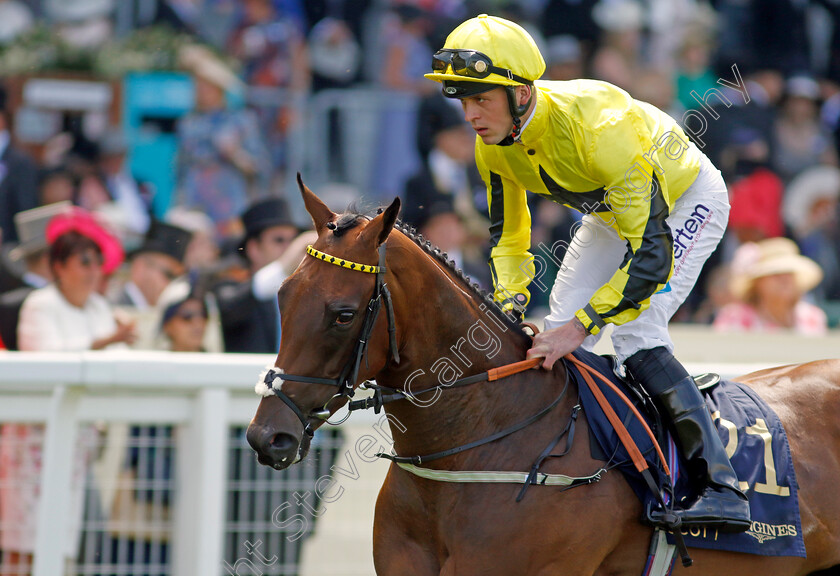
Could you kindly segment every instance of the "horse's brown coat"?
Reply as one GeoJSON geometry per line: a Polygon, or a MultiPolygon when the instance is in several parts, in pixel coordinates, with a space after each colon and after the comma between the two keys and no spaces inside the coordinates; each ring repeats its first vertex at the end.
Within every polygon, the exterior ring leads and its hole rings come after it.
{"type": "MultiPolygon", "coordinates": [[[[640,524],[641,506],[618,472],[607,472],[599,483],[560,493],[556,487],[531,487],[521,504],[514,501],[520,486],[441,483],[418,478],[392,465],[377,500],[373,551],[377,574],[384,576],[639,575],[644,567],[651,531],[640,524]]],[[[400,205],[396,202],[380,215],[337,236],[325,226],[337,217],[301,183],[304,201],[320,235],[314,248],[358,262],[375,265],[377,243],[387,240],[387,283],[393,295],[401,363],[397,366],[389,359],[385,314],[381,314],[371,340],[368,364],[363,363],[360,376],[400,389],[416,369],[426,371],[411,384],[414,391],[435,384],[432,367],[437,360],[462,368],[465,376],[524,359],[529,340],[515,329],[499,327],[473,292],[445,266],[400,232],[390,233],[400,205]],[[479,320],[503,346],[492,359],[467,337],[479,320]]],[[[695,565],[686,573],[696,576],[799,576],[840,563],[840,361],[822,361],[767,370],[741,377],[775,409],[787,429],[800,487],[800,506],[808,559],[691,550],[695,565]]],[[[445,391],[430,407],[418,407],[407,401],[387,405],[387,413],[405,428],[392,426],[397,454],[428,454],[481,438],[533,415],[559,395],[564,377],[559,364],[552,373],[534,370],[494,382],[445,391]]],[[[373,277],[307,258],[279,292],[284,338],[275,364],[291,374],[336,377],[349,356],[363,310],[348,329],[333,326],[335,307],[363,308],[373,288],[373,277]]],[[[577,395],[572,389],[559,407],[537,423],[500,441],[431,463],[428,467],[455,470],[527,470],[537,455],[565,425],[577,395]]],[[[279,399],[263,398],[248,430],[248,439],[264,464],[285,466],[293,460],[301,440],[301,423],[279,399]]],[[[571,454],[548,462],[545,472],[587,476],[601,466],[589,456],[585,414],[580,416],[571,454]]],[[[335,391],[320,385],[285,382],[282,388],[305,413],[320,408],[335,391]]]]}

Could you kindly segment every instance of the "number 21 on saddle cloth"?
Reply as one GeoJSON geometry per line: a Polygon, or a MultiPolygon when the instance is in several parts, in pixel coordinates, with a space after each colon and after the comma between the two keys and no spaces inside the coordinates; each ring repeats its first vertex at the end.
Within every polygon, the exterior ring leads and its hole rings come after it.
{"type": "MultiPolygon", "coordinates": [[[[750,502],[752,525],[745,533],[725,534],[709,529],[684,530],[683,534],[688,547],[713,549],[772,556],[806,556],[799,513],[798,488],[786,433],[777,415],[751,388],[736,382],[724,380],[705,390],[705,398],[742,488],[750,502]]],[[[581,395],[581,404],[600,453],[592,456],[604,460],[606,455],[614,455],[613,460],[645,507],[657,503],[641,474],[637,470],[592,391],[584,383],[580,369],[571,361],[568,365],[577,380],[581,395]]],[[[652,441],[624,401],[608,385],[595,381],[649,463],[656,481],[662,486],[665,478],[652,441]]],[[[606,376],[631,399],[636,395],[613,371],[612,359],[578,349],[573,355],[579,361],[606,376]]],[[[670,467],[673,473],[677,500],[691,496],[693,491],[683,467],[676,457],[677,451],[668,435],[670,467]]]]}

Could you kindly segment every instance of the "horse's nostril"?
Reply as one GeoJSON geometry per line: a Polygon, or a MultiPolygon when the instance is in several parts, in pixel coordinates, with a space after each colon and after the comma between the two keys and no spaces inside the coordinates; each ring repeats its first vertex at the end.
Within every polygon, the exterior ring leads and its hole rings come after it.
{"type": "Polygon", "coordinates": [[[276,450],[285,451],[289,449],[295,442],[293,438],[289,434],[279,433],[272,436],[270,444],[271,448],[276,450]]]}

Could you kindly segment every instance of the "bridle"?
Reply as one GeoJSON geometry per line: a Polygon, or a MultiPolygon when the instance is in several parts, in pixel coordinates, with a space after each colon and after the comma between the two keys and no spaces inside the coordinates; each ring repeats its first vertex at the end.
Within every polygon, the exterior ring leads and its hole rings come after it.
{"type": "MultiPolygon", "coordinates": [[[[372,331],[384,299],[387,315],[390,353],[395,363],[399,363],[400,359],[397,346],[395,318],[391,296],[384,279],[386,271],[385,262],[386,246],[383,242],[378,249],[379,257],[378,266],[362,264],[321,252],[309,245],[306,250],[307,254],[322,261],[351,270],[376,275],[374,290],[367,307],[363,321],[353,352],[338,377],[334,379],[288,374],[280,368],[272,366],[266,371],[262,382],[268,395],[273,393],[291,409],[303,426],[304,434],[311,439],[315,435],[309,419],[328,421],[331,414],[328,406],[336,399],[353,399],[355,392],[355,385],[362,359],[365,355],[372,331]],[[311,412],[308,417],[280,387],[273,386],[277,380],[319,384],[337,387],[339,391],[329,399],[320,410],[311,412]]],[[[374,390],[374,396],[349,403],[347,419],[352,411],[373,408],[378,414],[384,404],[431,392],[444,386],[439,385],[412,393],[396,390],[366,382],[367,387],[374,390]],[[383,394],[385,390],[393,393],[383,394]]],[[[481,382],[502,379],[537,366],[542,359],[532,358],[459,379],[447,384],[446,388],[455,388],[481,382]]],[[[541,418],[557,405],[562,398],[562,394],[554,402],[533,417],[498,435],[494,435],[494,439],[508,435],[541,418]]],[[[482,444],[484,441],[457,450],[466,449],[482,444]]],[[[433,455],[438,458],[449,454],[445,454],[433,455]]],[[[426,456],[424,462],[431,458],[426,456]]]]}
{"type": "Polygon", "coordinates": [[[382,243],[378,248],[379,260],[377,266],[362,264],[321,252],[309,245],[306,250],[307,254],[322,261],[351,270],[376,275],[374,290],[366,309],[361,328],[352,353],[338,377],[334,379],[288,374],[275,367],[270,368],[265,375],[264,384],[270,390],[292,410],[303,425],[305,434],[311,439],[314,435],[314,431],[309,421],[313,418],[326,421],[330,415],[328,405],[337,398],[353,398],[355,390],[355,385],[362,359],[365,355],[371,334],[384,299],[388,325],[390,354],[395,363],[399,363],[400,359],[396,339],[396,330],[392,300],[384,278],[386,271],[385,262],[386,244],[382,243]],[[337,387],[337,393],[327,401],[322,409],[307,416],[300,409],[281,389],[272,386],[277,378],[284,380],[306,383],[319,384],[337,387]]]}

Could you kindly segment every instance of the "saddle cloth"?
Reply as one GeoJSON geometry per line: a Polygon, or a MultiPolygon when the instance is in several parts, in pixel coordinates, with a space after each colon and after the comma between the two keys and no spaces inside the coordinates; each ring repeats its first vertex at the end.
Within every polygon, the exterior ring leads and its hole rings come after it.
{"type": "MultiPolygon", "coordinates": [[[[743,384],[725,380],[703,392],[742,488],[750,502],[752,525],[748,531],[736,534],[722,534],[713,529],[683,530],[687,546],[770,556],[806,556],[799,513],[798,489],[787,437],[779,419],[769,406],[752,390],[743,384]]],[[[580,402],[588,420],[593,441],[593,457],[603,460],[612,460],[621,471],[644,506],[655,505],[655,500],[597,401],[573,365],[565,363],[580,390],[580,402]]],[[[661,486],[665,480],[652,442],[626,404],[608,386],[594,378],[650,464],[654,477],[661,486]]],[[[613,371],[613,360],[579,349],[573,355],[609,378],[632,400],[637,397],[613,371]]],[[[675,478],[675,497],[678,502],[692,494],[682,460],[676,460],[677,452],[669,437],[666,453],[672,455],[669,465],[675,478]]],[[[637,407],[651,422],[640,401],[636,400],[637,407]]]]}

